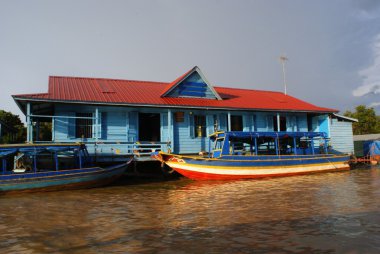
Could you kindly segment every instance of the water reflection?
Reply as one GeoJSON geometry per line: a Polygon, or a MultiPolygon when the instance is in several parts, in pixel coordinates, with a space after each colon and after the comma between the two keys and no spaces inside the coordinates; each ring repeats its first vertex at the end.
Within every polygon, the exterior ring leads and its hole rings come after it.
{"type": "Polygon", "coordinates": [[[257,180],[214,182],[197,182],[184,179],[169,182],[122,185],[98,189],[35,194],[0,197],[0,229],[1,235],[0,248],[2,253],[161,253],[265,253],[269,252],[308,253],[312,252],[323,253],[379,253],[380,246],[380,169],[370,169],[337,173],[257,180]]]}

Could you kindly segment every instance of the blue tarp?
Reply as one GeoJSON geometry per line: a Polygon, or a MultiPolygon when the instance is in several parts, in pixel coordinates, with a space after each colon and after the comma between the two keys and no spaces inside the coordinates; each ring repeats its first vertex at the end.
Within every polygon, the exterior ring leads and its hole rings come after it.
{"type": "Polygon", "coordinates": [[[364,155],[369,155],[373,156],[376,155],[380,155],[380,141],[365,141],[363,145],[363,149],[364,155]]]}

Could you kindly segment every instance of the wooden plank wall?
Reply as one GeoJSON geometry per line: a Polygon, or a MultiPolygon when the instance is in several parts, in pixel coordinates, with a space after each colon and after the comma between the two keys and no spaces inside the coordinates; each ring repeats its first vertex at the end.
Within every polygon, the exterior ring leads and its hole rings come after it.
{"type": "MultiPolygon", "coordinates": [[[[99,129],[101,130],[101,134],[98,138],[98,142],[134,142],[138,141],[138,113],[160,113],[160,126],[161,142],[165,142],[172,141],[172,152],[185,154],[208,150],[208,137],[194,137],[194,131],[191,125],[191,117],[195,115],[204,115],[206,118],[206,136],[210,135],[214,130],[214,119],[217,119],[218,126],[218,130],[227,130],[227,117],[229,111],[176,109],[144,108],[120,107],[109,107],[99,106],[98,109],[101,117],[99,129]],[[177,122],[175,118],[175,112],[184,112],[184,118],[183,122],[177,122]],[[169,114],[171,118],[169,122],[169,114]],[[167,125],[171,122],[171,126],[167,125]]],[[[254,112],[232,111],[230,115],[241,115],[243,120],[243,131],[274,131],[273,118],[277,114],[274,112],[254,112]]],[[[54,120],[54,137],[56,142],[79,142],[82,140],[75,137],[75,133],[72,134],[75,123],[75,119],[63,118],[54,120]]],[[[281,116],[286,116],[287,122],[287,131],[306,131],[308,130],[306,113],[282,113],[281,116]]],[[[64,116],[75,116],[76,112],[84,112],[94,113],[96,107],[87,105],[80,106],[64,105],[56,105],[55,110],[55,115],[64,116]]],[[[102,153],[113,153],[116,149],[120,149],[121,153],[125,152],[123,146],[111,145],[102,147],[102,153]]],[[[85,141],[94,142],[94,137],[85,141]]]]}
{"type": "Polygon", "coordinates": [[[347,121],[339,121],[336,119],[331,119],[330,132],[331,130],[331,144],[333,149],[339,152],[346,153],[354,153],[353,136],[352,127],[352,123],[347,121]]]}

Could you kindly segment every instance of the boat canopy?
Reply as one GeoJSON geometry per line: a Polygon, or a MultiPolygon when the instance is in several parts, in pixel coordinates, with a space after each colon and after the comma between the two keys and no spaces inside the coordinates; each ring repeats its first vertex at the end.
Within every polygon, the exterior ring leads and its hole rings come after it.
{"type": "Polygon", "coordinates": [[[211,135],[210,136],[211,139],[220,138],[220,137],[224,137],[229,138],[227,137],[246,138],[258,138],[262,137],[283,138],[293,137],[300,138],[314,138],[316,137],[327,138],[327,134],[324,132],[251,132],[237,131],[223,132],[219,131],[221,132],[216,132],[211,135]]]}
{"type": "Polygon", "coordinates": [[[85,164],[89,166],[92,162],[85,145],[77,143],[73,143],[69,144],[22,144],[0,145],[0,163],[2,174],[6,174],[13,173],[12,168],[13,170],[20,169],[18,165],[23,165],[24,169],[26,169],[26,164],[37,173],[37,167],[38,165],[37,160],[44,157],[40,164],[50,161],[51,167],[57,171],[60,165],[58,162],[58,155],[64,155],[72,158],[74,164],[77,164],[77,168],[82,168],[85,164]]]}
{"type": "Polygon", "coordinates": [[[255,155],[262,154],[269,155],[274,154],[278,155],[283,154],[295,154],[293,155],[302,154],[314,154],[322,149],[324,153],[327,153],[328,145],[327,143],[328,137],[325,132],[255,132],[233,131],[228,132],[218,131],[211,135],[210,134],[209,153],[215,158],[225,155],[238,154],[248,154],[255,155]],[[213,149],[211,147],[211,142],[214,142],[213,149]]]}
{"type": "Polygon", "coordinates": [[[37,144],[20,144],[18,145],[4,145],[0,146],[0,158],[9,156],[16,153],[20,153],[37,154],[44,152],[58,152],[69,151],[82,150],[86,147],[82,144],[64,144],[66,145],[60,144],[39,145],[37,144]]]}

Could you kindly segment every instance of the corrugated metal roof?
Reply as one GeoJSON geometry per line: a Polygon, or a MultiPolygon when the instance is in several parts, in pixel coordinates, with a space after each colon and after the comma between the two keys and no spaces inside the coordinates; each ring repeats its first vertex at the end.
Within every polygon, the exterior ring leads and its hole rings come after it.
{"type": "Polygon", "coordinates": [[[290,111],[327,112],[338,112],[338,110],[327,108],[319,107],[280,92],[253,90],[222,87],[214,87],[217,93],[221,96],[222,100],[215,100],[196,98],[184,98],[162,97],[160,96],[171,87],[174,82],[170,83],[143,81],[125,80],[94,78],[66,77],[51,76],[49,79],[49,86],[48,93],[14,95],[14,100],[35,100],[50,101],[91,103],[118,104],[134,105],[139,106],[194,107],[226,109],[267,110],[290,111]]]}
{"type": "Polygon", "coordinates": [[[338,118],[346,121],[354,122],[358,122],[358,119],[352,118],[345,116],[334,113],[333,115],[338,118]]]}
{"type": "Polygon", "coordinates": [[[362,135],[354,135],[353,138],[354,141],[367,141],[376,140],[380,140],[380,134],[366,134],[362,135]]]}

